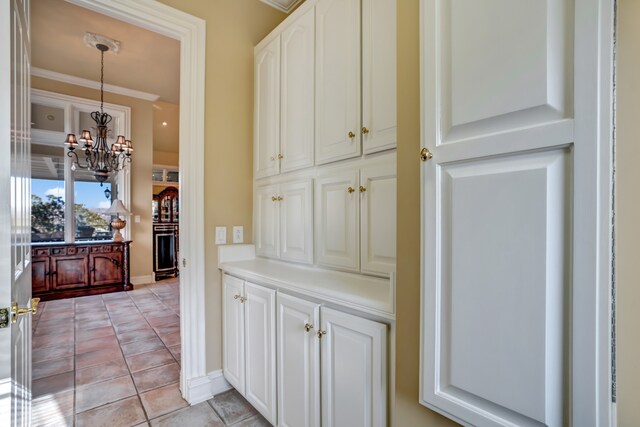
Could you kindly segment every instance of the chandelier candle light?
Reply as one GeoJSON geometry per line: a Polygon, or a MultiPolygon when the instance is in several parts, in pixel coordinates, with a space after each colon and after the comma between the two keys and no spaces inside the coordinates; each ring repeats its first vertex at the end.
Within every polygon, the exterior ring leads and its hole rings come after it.
{"type": "Polygon", "coordinates": [[[71,169],[75,171],[77,167],[93,171],[94,176],[101,186],[107,181],[112,173],[120,171],[130,162],[133,150],[131,141],[120,134],[110,148],[107,143],[108,125],[112,120],[112,116],[104,112],[103,108],[104,98],[104,53],[110,49],[106,44],[98,43],[94,45],[101,53],[100,103],[100,111],[91,112],[91,117],[96,124],[96,138],[94,142],[90,130],[83,130],[81,136],[78,141],[75,134],[68,134],[64,144],[68,150],[67,155],[73,159],[71,169]],[[81,161],[76,150],[78,146],[84,153],[84,162],[81,161]]]}
{"type": "Polygon", "coordinates": [[[117,216],[111,221],[111,226],[115,231],[113,238],[113,242],[120,242],[124,240],[124,239],[120,231],[126,226],[126,219],[121,219],[119,215],[122,214],[128,216],[132,214],[128,211],[124,205],[121,200],[117,199],[112,202],[111,207],[104,212],[107,214],[114,214],[117,216]]]}

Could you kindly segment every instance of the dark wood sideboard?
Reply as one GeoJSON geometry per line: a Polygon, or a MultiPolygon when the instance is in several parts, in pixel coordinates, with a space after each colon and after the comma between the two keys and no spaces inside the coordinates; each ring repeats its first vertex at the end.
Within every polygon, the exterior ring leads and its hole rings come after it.
{"type": "Polygon", "coordinates": [[[129,257],[131,241],[123,242],[80,242],[68,244],[62,243],[32,244],[32,295],[44,301],[121,291],[131,290],[129,257]]]}

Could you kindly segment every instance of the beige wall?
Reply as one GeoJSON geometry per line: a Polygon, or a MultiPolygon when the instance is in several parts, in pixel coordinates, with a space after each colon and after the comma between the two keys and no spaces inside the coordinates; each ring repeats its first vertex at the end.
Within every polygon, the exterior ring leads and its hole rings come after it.
{"type": "Polygon", "coordinates": [[[397,158],[398,184],[397,241],[402,243],[397,245],[397,285],[396,386],[395,426],[439,426],[458,425],[418,403],[420,322],[420,242],[419,176],[420,124],[419,31],[419,0],[399,0],[397,11],[398,36],[397,40],[398,54],[398,146],[397,158]]]}
{"type": "MultiPolygon", "coordinates": [[[[176,152],[171,152],[159,151],[153,150],[153,164],[157,165],[168,166],[179,166],[179,154],[176,152]]],[[[178,145],[176,142],[176,146],[178,145]]]]}
{"type": "MultiPolygon", "coordinates": [[[[131,107],[131,138],[133,142],[134,149],[131,178],[131,206],[127,206],[133,215],[140,215],[141,219],[140,224],[129,220],[127,227],[130,227],[132,244],[131,249],[131,277],[151,275],[153,271],[152,260],[152,221],[150,204],[152,199],[151,178],[151,172],[153,153],[153,133],[152,129],[153,109],[151,102],[120,95],[105,93],[105,102],[131,107]]],[[[37,77],[32,77],[32,87],[53,92],[99,101],[100,97],[98,90],[68,84],[37,77]]]]}
{"type": "MultiPolygon", "coordinates": [[[[250,242],[252,234],[252,175],[253,89],[253,47],[285,18],[285,14],[257,0],[160,0],[168,5],[205,20],[207,36],[206,43],[205,134],[205,227],[203,231],[205,237],[206,285],[206,319],[207,371],[222,369],[221,342],[221,276],[217,267],[217,247],[214,243],[214,226],[244,225],[245,229],[245,241],[250,242]]],[[[230,228],[226,234],[231,235],[230,228]]]]}
{"type": "Polygon", "coordinates": [[[640,182],[640,169],[637,164],[640,159],[640,43],[640,2],[633,0],[618,0],[617,89],[616,194],[616,270],[617,280],[617,340],[618,418],[620,427],[640,426],[640,334],[637,330],[640,326],[640,237],[640,199],[638,189],[640,182]]]}

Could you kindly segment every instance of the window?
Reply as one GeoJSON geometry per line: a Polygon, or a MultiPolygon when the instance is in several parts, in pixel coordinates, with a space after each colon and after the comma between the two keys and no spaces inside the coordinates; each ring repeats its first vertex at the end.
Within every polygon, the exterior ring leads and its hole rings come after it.
{"type": "Polygon", "coordinates": [[[170,183],[172,186],[177,187],[179,182],[179,171],[178,167],[172,166],[166,166],[154,165],[152,171],[152,180],[154,184],[161,184],[159,185],[170,183]]]}
{"type": "Polygon", "coordinates": [[[111,205],[113,199],[116,186],[111,183],[104,183],[103,187],[91,177],[91,181],[81,181],[77,179],[74,181],[75,187],[75,205],[74,209],[75,221],[75,240],[108,240],[112,238],[112,231],[110,226],[111,216],[104,213],[111,205]]]}

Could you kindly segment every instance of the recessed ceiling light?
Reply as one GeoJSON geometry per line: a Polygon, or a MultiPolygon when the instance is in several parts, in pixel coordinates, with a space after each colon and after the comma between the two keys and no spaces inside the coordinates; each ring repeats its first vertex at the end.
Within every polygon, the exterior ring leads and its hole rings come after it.
{"type": "Polygon", "coordinates": [[[51,121],[55,120],[55,116],[54,116],[50,114],[46,116],[47,119],[51,121]]]}
{"type": "Polygon", "coordinates": [[[168,123],[166,122],[162,122],[162,126],[167,126],[168,123]]]}

